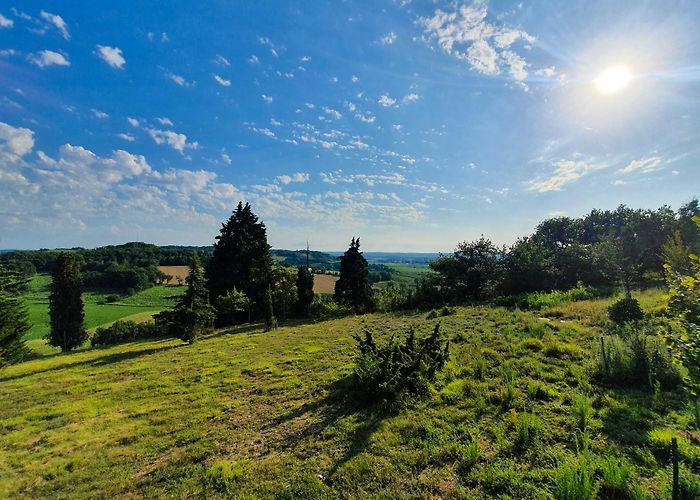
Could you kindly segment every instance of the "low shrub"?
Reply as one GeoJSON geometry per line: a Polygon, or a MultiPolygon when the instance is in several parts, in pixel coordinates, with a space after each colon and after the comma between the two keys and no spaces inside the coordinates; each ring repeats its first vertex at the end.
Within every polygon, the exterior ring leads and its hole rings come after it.
{"type": "Polygon", "coordinates": [[[107,295],[104,300],[106,304],[107,303],[112,303],[116,302],[120,300],[120,296],[116,295],[107,295]]]}
{"type": "Polygon", "coordinates": [[[522,450],[538,443],[542,435],[543,425],[541,419],[535,415],[530,413],[521,413],[519,414],[512,410],[511,415],[515,431],[515,439],[514,443],[517,448],[522,450]]]}
{"type": "Polygon", "coordinates": [[[537,310],[549,307],[554,307],[569,302],[585,300],[603,296],[606,292],[579,284],[577,287],[564,291],[556,290],[549,292],[537,292],[523,293],[518,295],[500,298],[497,302],[499,305],[512,306],[525,310],[537,310]]]}
{"type": "Polygon", "coordinates": [[[579,430],[584,431],[589,428],[594,411],[591,398],[583,394],[574,394],[572,401],[572,412],[575,418],[577,427],[579,430]]]}
{"type": "Polygon", "coordinates": [[[221,493],[228,494],[234,493],[237,488],[237,484],[243,479],[245,472],[243,464],[238,461],[234,462],[228,461],[220,461],[206,469],[204,480],[205,485],[214,490],[221,493]]]}
{"type": "Polygon", "coordinates": [[[601,475],[601,479],[598,492],[599,497],[612,500],[619,499],[621,500],[630,498],[633,489],[634,471],[633,467],[628,463],[622,459],[610,458],[606,458],[600,463],[601,475]]]}
{"type": "Polygon", "coordinates": [[[520,346],[525,349],[532,351],[540,351],[544,348],[544,344],[539,338],[528,337],[520,342],[520,346]]]}
{"type": "Polygon", "coordinates": [[[312,302],[309,308],[309,313],[312,317],[319,318],[326,318],[342,316],[350,312],[346,307],[333,300],[331,295],[315,294],[312,302]]]}
{"type": "Polygon", "coordinates": [[[110,345],[142,339],[152,338],[162,336],[161,330],[157,328],[155,324],[150,322],[144,323],[137,323],[128,321],[117,321],[108,327],[100,328],[98,327],[91,339],[91,344],[93,347],[101,345],[110,345]]]}
{"type": "Polygon", "coordinates": [[[579,346],[572,344],[561,342],[549,337],[544,343],[544,348],[542,352],[549,357],[575,359],[579,359],[583,358],[583,351],[579,346]]]}
{"type": "Polygon", "coordinates": [[[475,358],[473,366],[474,378],[477,380],[484,380],[487,367],[486,361],[482,358],[475,358]]]}
{"type": "Polygon", "coordinates": [[[557,500],[590,500],[594,498],[596,493],[596,483],[594,477],[594,469],[588,460],[582,458],[577,460],[571,460],[561,463],[558,467],[555,473],[555,479],[554,498],[557,500]]]}
{"type": "Polygon", "coordinates": [[[644,318],[644,314],[637,299],[631,298],[623,298],[612,304],[608,309],[608,318],[614,323],[620,325],[630,322],[640,321],[644,318]]]}
{"type": "Polygon", "coordinates": [[[449,355],[449,340],[440,333],[440,325],[438,322],[430,335],[422,339],[416,339],[414,329],[410,328],[403,341],[397,341],[393,335],[387,344],[380,346],[375,343],[372,333],[366,330],[364,339],[355,334],[359,352],[355,367],[355,379],[357,392],[368,402],[379,402],[391,406],[404,404],[416,399],[425,398],[429,393],[430,385],[435,379],[438,372],[443,369],[449,355]]]}

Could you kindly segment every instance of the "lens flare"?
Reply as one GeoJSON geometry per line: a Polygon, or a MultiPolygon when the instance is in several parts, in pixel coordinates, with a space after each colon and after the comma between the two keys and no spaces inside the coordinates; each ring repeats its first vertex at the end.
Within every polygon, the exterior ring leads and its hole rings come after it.
{"type": "Polygon", "coordinates": [[[619,65],[617,66],[609,67],[600,74],[594,81],[595,86],[601,93],[608,94],[615,93],[627,87],[632,78],[632,75],[626,66],[619,65]]]}

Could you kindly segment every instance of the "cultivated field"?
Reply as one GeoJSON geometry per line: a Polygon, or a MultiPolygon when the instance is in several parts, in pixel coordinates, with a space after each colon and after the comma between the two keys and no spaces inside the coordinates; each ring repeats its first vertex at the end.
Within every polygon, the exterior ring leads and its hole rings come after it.
{"type": "MultiPolygon", "coordinates": [[[[153,314],[172,307],[177,296],[183,293],[186,287],[182,286],[154,286],[130,296],[121,296],[116,294],[117,300],[113,302],[107,302],[108,297],[115,294],[107,291],[86,291],[83,296],[85,315],[85,327],[89,330],[93,330],[99,326],[106,326],[120,319],[129,319],[133,321],[149,321],[153,314]]],[[[46,354],[59,352],[59,349],[47,345],[44,338],[48,333],[50,328],[49,323],[48,300],[51,277],[47,274],[37,274],[31,279],[29,291],[24,298],[29,310],[29,318],[33,326],[25,338],[27,344],[33,351],[46,354]]]]}
{"type": "MultiPolygon", "coordinates": [[[[691,419],[675,394],[598,386],[592,377],[600,331],[587,321],[538,319],[536,314],[486,307],[459,307],[454,315],[428,321],[426,314],[357,316],[317,323],[294,323],[265,334],[254,324],[216,332],[189,346],[177,340],[145,341],[34,360],[6,368],[0,378],[0,498],[81,497],[145,497],[348,498],[375,497],[550,498],[556,481],[569,468],[594,470],[596,477],[621,463],[628,483],[640,491],[668,499],[670,480],[668,445],[672,436],[678,437],[685,463],[697,465],[700,455],[699,443],[685,432],[691,419]],[[355,406],[348,388],[355,352],[353,336],[369,328],[385,338],[414,324],[421,335],[430,331],[438,321],[451,340],[451,358],[430,400],[393,415],[355,406]],[[577,431],[581,419],[586,419],[589,432],[577,431]]],[[[662,295],[649,293],[644,304],[658,308],[662,295]]],[[[582,312],[603,309],[605,302],[591,301],[582,312]]]]}
{"type": "Polygon", "coordinates": [[[335,289],[335,284],[340,277],[334,275],[320,274],[314,274],[314,284],[313,289],[314,293],[319,294],[333,294],[335,289]]]}
{"type": "Polygon", "coordinates": [[[189,272],[189,266],[159,266],[158,269],[165,274],[172,277],[164,284],[171,285],[180,285],[185,283],[185,279],[189,272]]]}

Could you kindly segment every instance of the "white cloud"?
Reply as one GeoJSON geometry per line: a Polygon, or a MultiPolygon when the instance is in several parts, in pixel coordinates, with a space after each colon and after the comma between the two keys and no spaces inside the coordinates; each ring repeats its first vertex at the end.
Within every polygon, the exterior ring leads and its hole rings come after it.
{"type": "Polygon", "coordinates": [[[135,141],[135,137],[133,135],[126,133],[120,133],[116,136],[124,140],[129,142],[133,142],[135,141]]]}
{"type": "Polygon", "coordinates": [[[304,56],[299,59],[303,62],[307,62],[311,61],[311,57],[309,56],[304,56]]]}
{"type": "Polygon", "coordinates": [[[605,163],[597,163],[589,161],[577,160],[559,160],[553,164],[554,169],[551,175],[534,179],[528,183],[527,190],[534,190],[540,192],[561,191],[563,187],[576,181],[594,171],[604,169],[609,166],[605,163]]]}
{"type": "Polygon", "coordinates": [[[166,126],[170,126],[171,127],[175,125],[173,123],[169,118],[165,117],[156,117],[155,120],[162,125],[166,126]]]}
{"type": "Polygon", "coordinates": [[[369,113],[364,114],[358,113],[355,116],[357,119],[365,123],[373,124],[375,121],[376,119],[377,118],[369,113]]]}
{"type": "Polygon", "coordinates": [[[217,74],[214,74],[213,77],[219,84],[225,87],[229,87],[231,85],[231,81],[223,78],[217,74]]]}
{"type": "Polygon", "coordinates": [[[42,68],[55,65],[58,66],[70,66],[69,60],[61,53],[48,50],[44,50],[28,56],[28,60],[32,63],[42,68]]]}
{"type": "Polygon", "coordinates": [[[195,81],[188,81],[183,77],[168,71],[164,71],[165,76],[172,81],[178,85],[182,87],[189,88],[195,85],[195,81]]]}
{"type": "Polygon", "coordinates": [[[93,108],[91,111],[96,118],[101,119],[105,119],[109,118],[109,114],[108,114],[104,112],[93,108]]]}
{"type": "Polygon", "coordinates": [[[336,110],[333,109],[326,106],[327,107],[323,107],[323,111],[327,114],[331,116],[336,120],[341,118],[342,114],[336,110]]]}
{"type": "Polygon", "coordinates": [[[395,33],[394,32],[390,32],[380,38],[380,43],[383,45],[390,45],[394,43],[396,41],[397,37],[395,33]]]}
{"type": "Polygon", "coordinates": [[[265,103],[270,104],[273,102],[273,98],[264,94],[262,94],[261,97],[265,103]]]}
{"type": "Polygon", "coordinates": [[[256,128],[254,127],[250,129],[255,133],[259,133],[268,137],[272,138],[276,138],[276,136],[274,132],[267,128],[256,128]]]}
{"type": "Polygon", "coordinates": [[[129,124],[133,127],[137,128],[141,125],[140,124],[139,120],[136,119],[131,117],[128,117],[127,120],[129,124]]]}
{"type": "Polygon", "coordinates": [[[219,54],[217,54],[214,59],[213,62],[220,65],[225,66],[230,66],[230,63],[228,59],[223,56],[219,54]]]}
{"type": "Polygon", "coordinates": [[[106,63],[111,67],[117,69],[122,69],[126,62],[125,58],[123,56],[121,49],[114,47],[107,46],[97,45],[96,50],[97,55],[106,63]]]}
{"type": "Polygon", "coordinates": [[[304,183],[310,180],[310,174],[298,172],[291,175],[285,175],[277,176],[276,179],[280,182],[285,185],[292,183],[304,183]]]}
{"type": "Polygon", "coordinates": [[[390,107],[396,104],[396,99],[394,99],[387,95],[383,95],[378,99],[377,103],[384,107],[390,107]]]}
{"type": "Polygon", "coordinates": [[[469,64],[471,68],[485,75],[496,75],[507,68],[512,77],[519,81],[525,80],[527,63],[520,54],[516,53],[512,48],[516,42],[523,42],[526,48],[534,41],[534,37],[522,30],[511,28],[499,22],[488,20],[488,8],[486,2],[475,2],[475,4],[455,6],[448,12],[437,9],[431,17],[420,18],[420,22],[423,26],[428,40],[436,40],[439,47],[443,52],[469,64]]]}
{"type": "Polygon", "coordinates": [[[251,55],[251,56],[248,60],[249,63],[252,64],[259,64],[259,60],[257,56],[253,55],[251,55]]]}
{"type": "Polygon", "coordinates": [[[14,49],[1,49],[0,52],[0,57],[7,57],[20,56],[21,54],[20,52],[14,49]]]}
{"type": "Polygon", "coordinates": [[[356,75],[352,75],[351,79],[352,83],[356,83],[360,80],[359,79],[356,75]]]}
{"type": "Polygon", "coordinates": [[[652,172],[660,168],[663,164],[663,158],[659,156],[655,156],[647,158],[638,160],[632,160],[628,165],[621,169],[621,173],[626,174],[638,171],[644,174],[652,172]]]}
{"type": "Polygon", "coordinates": [[[67,25],[61,16],[49,13],[41,9],[40,15],[46,22],[54,26],[60,32],[62,37],[66,40],[70,40],[70,35],[68,31],[67,25]]]}
{"type": "Polygon", "coordinates": [[[270,123],[271,125],[276,126],[281,126],[282,124],[281,122],[274,118],[271,118],[270,123]]]}
{"type": "Polygon", "coordinates": [[[401,103],[406,104],[418,101],[420,98],[419,94],[413,93],[410,93],[407,95],[403,98],[401,103]]]}
{"type": "Polygon", "coordinates": [[[232,161],[230,157],[226,152],[222,152],[221,155],[222,162],[223,160],[227,165],[231,165],[232,163],[232,161]]]}
{"type": "Polygon", "coordinates": [[[50,157],[42,151],[38,150],[36,154],[39,159],[41,163],[47,166],[52,166],[56,164],[56,160],[50,157]]]}
{"type": "Polygon", "coordinates": [[[158,145],[165,144],[184,154],[184,149],[197,149],[200,145],[196,142],[187,142],[187,135],[168,130],[162,130],[151,128],[145,128],[147,132],[158,145]]]}
{"type": "Polygon", "coordinates": [[[403,125],[399,124],[396,124],[392,125],[392,128],[397,131],[401,131],[403,129],[403,125]]]}
{"type": "Polygon", "coordinates": [[[31,151],[34,145],[34,133],[29,129],[20,127],[16,128],[6,123],[0,122],[0,160],[13,163],[31,151]]]}
{"type": "Polygon", "coordinates": [[[13,20],[7,18],[1,14],[0,15],[0,29],[3,28],[12,28],[14,24],[13,20]]]}

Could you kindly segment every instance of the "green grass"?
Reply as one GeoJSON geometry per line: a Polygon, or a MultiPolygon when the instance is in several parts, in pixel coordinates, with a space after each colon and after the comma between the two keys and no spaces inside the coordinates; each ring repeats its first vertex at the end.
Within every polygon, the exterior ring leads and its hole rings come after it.
{"type": "Polygon", "coordinates": [[[376,314],[317,323],[294,323],[264,334],[260,325],[246,325],[212,334],[189,346],[177,340],[144,341],[68,354],[51,355],[9,367],[0,374],[0,498],[115,497],[379,498],[551,498],[556,491],[571,499],[601,487],[622,488],[634,477],[635,489],[663,499],[670,482],[668,447],[671,436],[679,436],[686,478],[698,475],[700,446],[695,436],[683,434],[693,424],[693,414],[681,393],[663,393],[657,402],[649,391],[600,387],[591,378],[600,330],[586,320],[563,323],[539,321],[534,314],[491,307],[458,307],[454,315],[426,321],[425,314],[376,314]],[[414,324],[421,335],[429,333],[437,321],[452,341],[450,359],[435,387],[433,396],[415,407],[391,414],[355,406],[347,389],[356,350],[352,335],[368,328],[383,337],[402,332],[414,324]],[[534,342],[540,323],[544,324],[541,343],[534,342]],[[625,463],[623,472],[613,468],[612,459],[625,463]]]}
{"type": "MultiPolygon", "coordinates": [[[[106,297],[115,293],[110,291],[94,290],[89,290],[83,293],[85,316],[85,326],[89,331],[99,326],[106,326],[120,319],[148,320],[152,314],[171,307],[174,303],[176,297],[183,293],[186,287],[182,286],[154,286],[130,296],[121,297],[118,301],[111,303],[105,303],[106,297]]],[[[32,279],[29,285],[29,290],[24,298],[29,310],[30,321],[33,326],[25,337],[29,346],[36,352],[44,354],[57,352],[43,341],[49,331],[48,295],[51,279],[48,274],[37,274],[32,279]]]]}

